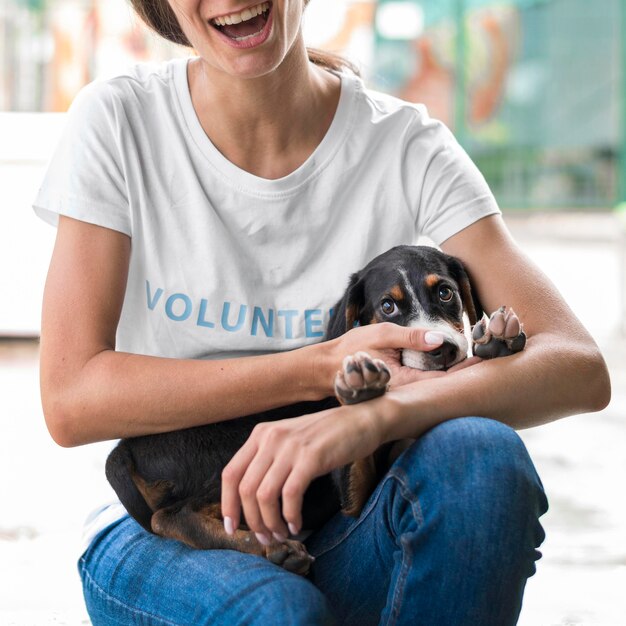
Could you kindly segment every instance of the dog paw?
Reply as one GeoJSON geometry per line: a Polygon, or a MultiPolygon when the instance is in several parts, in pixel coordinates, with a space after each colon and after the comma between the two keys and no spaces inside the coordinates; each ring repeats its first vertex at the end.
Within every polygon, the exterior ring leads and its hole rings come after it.
{"type": "Polygon", "coordinates": [[[513,310],[502,305],[489,319],[485,315],[474,327],[472,331],[473,345],[473,354],[484,359],[506,356],[520,352],[525,347],[526,339],[522,324],[513,310]]]}
{"type": "Polygon", "coordinates": [[[342,370],[337,373],[334,384],[335,394],[341,404],[354,404],[374,398],[384,394],[391,377],[391,373],[384,361],[378,359],[374,359],[365,352],[359,352],[354,355],[345,357],[342,370]]]}
{"type": "Polygon", "coordinates": [[[286,570],[296,574],[303,575],[307,574],[314,559],[307,551],[304,545],[297,541],[291,540],[287,540],[282,543],[273,543],[265,548],[266,554],[266,558],[273,563],[282,567],[286,570]]]}

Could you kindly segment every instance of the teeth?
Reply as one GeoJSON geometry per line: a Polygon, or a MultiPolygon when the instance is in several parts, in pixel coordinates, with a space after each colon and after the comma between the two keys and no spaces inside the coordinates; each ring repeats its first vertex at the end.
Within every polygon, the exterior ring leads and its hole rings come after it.
{"type": "Polygon", "coordinates": [[[269,2],[263,2],[253,7],[245,9],[241,12],[215,18],[211,20],[215,25],[222,26],[236,24],[247,21],[268,10],[269,8],[269,2]]]}
{"type": "Polygon", "coordinates": [[[263,33],[262,29],[256,33],[251,34],[251,35],[240,37],[234,37],[233,39],[237,41],[244,41],[251,38],[258,36],[262,31],[263,33]]]}

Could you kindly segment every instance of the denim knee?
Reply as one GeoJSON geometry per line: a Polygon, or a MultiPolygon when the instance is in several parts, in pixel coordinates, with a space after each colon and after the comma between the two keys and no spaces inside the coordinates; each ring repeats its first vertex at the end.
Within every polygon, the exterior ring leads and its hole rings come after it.
{"type": "MultiPolygon", "coordinates": [[[[547,500],[539,478],[522,440],[513,429],[499,422],[484,418],[459,418],[442,423],[424,435],[400,456],[390,471],[399,487],[390,500],[390,524],[398,535],[409,533],[416,537],[438,537],[437,546],[447,554],[430,557],[443,560],[442,571],[465,571],[469,568],[483,590],[488,586],[495,602],[512,607],[512,615],[520,608],[498,600],[514,589],[520,599],[526,579],[534,574],[536,561],[541,555],[537,549],[546,536],[538,519],[547,509],[547,500]],[[496,572],[508,582],[503,588],[494,577],[496,572]]],[[[467,586],[467,577],[459,575],[464,581],[467,586]]]]}
{"type": "Polygon", "coordinates": [[[333,626],[337,623],[326,597],[308,580],[293,574],[287,574],[255,589],[249,588],[245,590],[245,599],[247,620],[245,623],[262,625],[274,623],[291,624],[299,626],[333,626]]]}
{"type": "Polygon", "coordinates": [[[262,558],[229,550],[194,550],[175,540],[160,538],[146,532],[132,518],[125,518],[102,533],[80,560],[79,566],[87,608],[94,626],[108,626],[112,624],[144,624],[152,626],[183,624],[226,626],[235,623],[254,625],[282,623],[304,626],[336,624],[327,599],[309,580],[292,574],[262,558]]]}
{"type": "Polygon", "coordinates": [[[200,626],[225,626],[235,623],[263,626],[274,623],[289,624],[296,626],[335,626],[337,621],[325,596],[308,580],[278,569],[273,573],[262,570],[257,577],[253,571],[241,578],[225,569],[222,580],[213,586],[209,585],[192,571],[189,575],[186,587],[181,579],[176,586],[183,586],[182,593],[170,594],[169,600],[161,595],[150,600],[113,595],[98,585],[82,563],[80,567],[86,604],[93,626],[107,626],[120,623],[159,626],[182,623],[200,626]],[[224,583],[230,576],[230,590],[226,593],[224,583]]]}
{"type": "Polygon", "coordinates": [[[439,482],[437,489],[441,502],[449,501],[458,506],[465,504],[475,512],[480,508],[494,513],[501,508],[512,515],[524,511],[536,519],[547,510],[547,502],[540,479],[523,442],[515,430],[498,421],[479,417],[467,417],[448,420],[435,427],[421,437],[398,459],[397,464],[411,482],[423,481],[426,476],[430,482],[439,482]]]}

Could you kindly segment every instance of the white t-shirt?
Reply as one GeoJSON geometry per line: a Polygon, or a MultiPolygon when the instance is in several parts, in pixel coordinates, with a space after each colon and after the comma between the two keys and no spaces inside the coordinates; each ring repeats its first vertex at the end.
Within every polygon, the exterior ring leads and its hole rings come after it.
{"type": "MultiPolygon", "coordinates": [[[[278,180],[262,179],[235,166],[218,151],[204,132],[193,107],[187,79],[187,58],[162,63],[137,65],[121,76],[90,84],[82,90],[70,108],[65,131],[33,206],[38,216],[55,225],[60,214],[120,231],[132,238],[128,285],[117,333],[116,350],[174,358],[217,359],[287,350],[318,342],[323,335],[332,307],[345,290],[350,274],[396,244],[415,244],[419,235],[427,235],[437,245],[479,219],[500,211],[483,177],[443,123],[429,117],[425,107],[366,89],[359,78],[341,73],[341,96],[332,124],[317,149],[297,170],[278,180]]],[[[102,528],[106,515],[101,513],[91,525],[90,537],[102,528]]]]}

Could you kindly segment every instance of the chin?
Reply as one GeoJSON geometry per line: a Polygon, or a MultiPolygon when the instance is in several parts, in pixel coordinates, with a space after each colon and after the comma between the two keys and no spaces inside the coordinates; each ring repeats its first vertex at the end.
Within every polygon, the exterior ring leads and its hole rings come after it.
{"type": "Polygon", "coordinates": [[[256,79],[270,74],[276,70],[281,64],[281,60],[267,59],[260,58],[261,55],[250,55],[250,59],[238,59],[230,65],[226,71],[234,78],[249,79],[256,79]]]}
{"type": "Polygon", "coordinates": [[[201,45],[194,48],[212,75],[216,72],[227,75],[234,79],[256,79],[270,74],[280,67],[285,60],[286,55],[270,48],[262,50],[239,51],[235,50],[229,54],[216,54],[214,49],[204,49],[201,45]]]}

